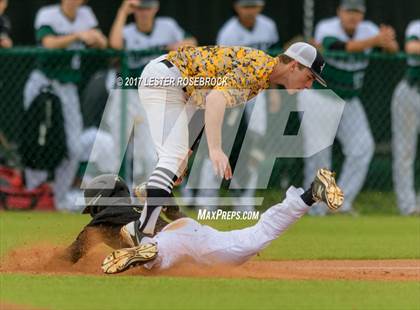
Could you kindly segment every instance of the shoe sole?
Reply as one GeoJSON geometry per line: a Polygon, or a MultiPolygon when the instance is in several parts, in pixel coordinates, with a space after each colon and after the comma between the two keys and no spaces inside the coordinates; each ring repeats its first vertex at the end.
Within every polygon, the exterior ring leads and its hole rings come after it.
{"type": "Polygon", "coordinates": [[[108,255],[104,260],[102,264],[102,269],[104,273],[109,274],[113,274],[122,272],[132,267],[142,265],[156,258],[158,252],[157,248],[155,244],[145,244],[137,247],[117,250],[108,255]]]}
{"type": "Polygon", "coordinates": [[[334,211],[340,208],[343,204],[344,200],[344,196],[342,191],[337,185],[333,174],[329,171],[325,169],[319,169],[318,173],[317,174],[317,179],[324,185],[325,189],[322,194],[322,201],[324,201],[330,209],[334,211]],[[335,208],[331,208],[330,205],[327,195],[327,193],[331,193],[332,192],[341,193],[341,198],[342,196],[341,202],[335,208]]]}

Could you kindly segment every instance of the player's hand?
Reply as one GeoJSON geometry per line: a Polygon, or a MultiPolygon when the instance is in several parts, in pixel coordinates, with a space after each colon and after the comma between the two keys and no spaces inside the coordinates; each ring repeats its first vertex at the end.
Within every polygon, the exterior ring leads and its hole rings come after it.
{"type": "Polygon", "coordinates": [[[77,33],[78,39],[84,43],[88,46],[90,46],[94,45],[97,40],[97,34],[95,33],[95,29],[92,29],[88,30],[77,33]]]}
{"type": "Polygon", "coordinates": [[[392,27],[385,25],[381,25],[380,27],[380,31],[376,38],[377,40],[377,46],[380,47],[385,48],[394,42],[396,37],[395,31],[392,27]]]}
{"type": "Polygon", "coordinates": [[[210,160],[212,161],[213,167],[215,174],[222,178],[226,178],[224,179],[229,180],[232,178],[232,172],[228,157],[227,157],[221,149],[217,150],[210,150],[209,154],[210,156],[210,160]]]}
{"type": "Polygon", "coordinates": [[[0,37],[0,48],[9,48],[13,47],[13,43],[11,39],[8,37],[0,37]]]}
{"type": "Polygon", "coordinates": [[[139,7],[141,4],[141,0],[124,0],[120,8],[120,11],[126,15],[130,15],[134,13],[135,8],[139,7]]]}
{"type": "Polygon", "coordinates": [[[106,39],[102,32],[97,29],[91,29],[89,30],[78,33],[78,38],[88,46],[91,47],[99,47],[101,46],[104,39],[106,43],[106,39]]]}

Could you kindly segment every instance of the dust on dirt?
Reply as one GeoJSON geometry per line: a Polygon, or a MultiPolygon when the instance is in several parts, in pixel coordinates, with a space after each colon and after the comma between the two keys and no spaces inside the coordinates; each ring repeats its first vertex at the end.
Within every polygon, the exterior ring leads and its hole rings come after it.
{"type": "MultiPolygon", "coordinates": [[[[413,260],[308,260],[286,261],[266,261],[252,260],[241,266],[234,267],[230,266],[222,266],[204,267],[191,264],[182,264],[169,270],[160,271],[156,270],[149,271],[140,267],[128,270],[120,275],[145,276],[158,276],[218,278],[244,278],[263,279],[324,280],[370,280],[393,281],[420,281],[420,259],[413,260]]],[[[0,273],[20,273],[60,275],[71,274],[107,276],[103,274],[100,267],[103,259],[111,250],[108,246],[100,245],[95,247],[76,263],[72,264],[67,257],[65,248],[46,244],[16,249],[9,252],[0,263],[0,273]]]]}

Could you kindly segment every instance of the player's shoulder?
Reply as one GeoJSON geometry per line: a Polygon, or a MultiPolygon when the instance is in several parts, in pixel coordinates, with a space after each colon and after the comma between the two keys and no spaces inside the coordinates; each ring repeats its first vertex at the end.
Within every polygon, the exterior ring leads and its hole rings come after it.
{"type": "Polygon", "coordinates": [[[52,4],[54,5],[49,5],[41,7],[37,12],[36,17],[37,20],[42,19],[50,19],[56,17],[57,14],[61,14],[60,5],[56,4],[52,4]]]}
{"type": "Polygon", "coordinates": [[[95,15],[93,11],[90,6],[84,5],[79,8],[78,14],[80,14],[80,16],[87,18],[95,18],[95,15]]]}
{"type": "Polygon", "coordinates": [[[238,22],[237,17],[231,17],[224,23],[220,29],[219,33],[227,31],[232,31],[236,29],[238,22]]]}
{"type": "Polygon", "coordinates": [[[359,26],[360,30],[372,33],[373,34],[377,33],[379,31],[379,27],[373,22],[368,20],[365,20],[361,22],[359,26]]]}
{"type": "Polygon", "coordinates": [[[264,26],[268,27],[272,27],[276,25],[274,21],[274,20],[267,16],[262,14],[259,14],[257,17],[257,22],[264,26]]]}
{"type": "Polygon", "coordinates": [[[410,36],[415,35],[420,36],[420,19],[418,19],[410,22],[407,27],[406,32],[407,36],[410,36]]]}
{"type": "Polygon", "coordinates": [[[335,16],[335,17],[326,18],[319,21],[317,25],[316,24],[316,28],[318,31],[335,30],[339,29],[341,27],[339,18],[335,16]]]}
{"type": "Polygon", "coordinates": [[[127,24],[126,24],[123,29],[123,32],[127,34],[130,34],[138,32],[136,25],[134,22],[132,22],[127,24]]]}
{"type": "Polygon", "coordinates": [[[172,27],[176,26],[177,27],[179,26],[177,22],[174,18],[165,16],[160,16],[162,17],[157,17],[155,20],[156,25],[167,27],[172,27]]]}

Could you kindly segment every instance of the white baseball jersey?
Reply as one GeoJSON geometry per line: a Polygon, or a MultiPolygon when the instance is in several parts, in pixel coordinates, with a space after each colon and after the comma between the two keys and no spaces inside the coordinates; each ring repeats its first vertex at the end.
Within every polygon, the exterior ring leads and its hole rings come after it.
{"type": "MultiPolygon", "coordinates": [[[[218,45],[236,46],[243,46],[255,48],[263,50],[267,50],[279,41],[279,37],[276,25],[274,21],[268,17],[261,14],[256,17],[256,22],[252,30],[248,29],[242,25],[237,17],[232,17],[226,22],[218,33],[217,42],[218,45]]],[[[265,100],[253,108],[253,115],[254,121],[249,124],[249,129],[262,135],[265,135],[267,124],[266,102],[265,100]]],[[[249,104],[247,107],[247,112],[252,111],[249,104]]]]}
{"type": "Polygon", "coordinates": [[[239,21],[238,17],[233,17],[226,22],[218,33],[217,42],[218,45],[236,45],[257,48],[257,49],[266,50],[279,41],[279,37],[276,25],[274,21],[268,17],[263,15],[258,15],[254,26],[252,30],[245,28],[239,21]]]}
{"type": "MultiPolygon", "coordinates": [[[[363,85],[365,71],[369,63],[366,58],[360,59],[360,55],[354,54],[354,56],[350,56],[345,59],[339,59],[330,57],[326,57],[326,61],[327,65],[323,73],[326,80],[328,80],[328,86],[336,92],[340,97],[347,98],[358,96],[363,85]]],[[[344,30],[338,17],[334,17],[320,21],[316,27],[315,34],[315,39],[317,43],[323,46],[325,50],[330,50],[332,45],[338,42],[347,42],[351,40],[364,40],[376,36],[379,32],[379,28],[373,23],[369,21],[362,21],[358,26],[352,38],[344,30]]],[[[367,49],[364,53],[367,54],[371,52],[371,49],[367,49]]]]}
{"type": "MultiPolygon", "coordinates": [[[[185,32],[174,19],[167,17],[156,17],[153,29],[151,33],[143,33],[139,31],[135,23],[131,23],[125,26],[123,31],[124,45],[127,50],[133,50],[156,49],[163,50],[169,45],[183,40],[186,36],[185,32]]],[[[141,69],[151,60],[161,55],[161,53],[157,53],[156,55],[152,55],[145,57],[137,57],[134,55],[130,55],[128,63],[130,69],[141,69]]]]}
{"type": "MultiPolygon", "coordinates": [[[[408,57],[408,65],[409,67],[407,71],[407,78],[410,83],[420,85],[420,61],[419,57],[408,57]]],[[[408,26],[406,30],[406,42],[412,41],[415,40],[419,41],[420,39],[420,19],[418,20],[412,21],[408,26]]]]}
{"type": "MultiPolygon", "coordinates": [[[[77,11],[75,19],[71,20],[66,16],[63,13],[59,4],[42,7],[38,12],[35,19],[35,29],[37,42],[40,44],[44,36],[53,35],[57,36],[74,34],[74,33],[88,30],[97,27],[98,23],[94,14],[90,7],[86,6],[81,6],[77,11]]],[[[80,57],[76,55],[71,58],[60,56],[56,60],[46,59],[41,62],[41,69],[51,78],[57,79],[66,82],[77,81],[80,67],[80,57]],[[60,70],[57,70],[57,66],[60,66],[60,70]]],[[[85,48],[85,44],[80,41],[76,41],[67,47],[68,50],[77,50],[85,48]]]]}
{"type": "MultiPolygon", "coordinates": [[[[52,5],[41,8],[36,15],[35,24],[36,35],[38,42],[47,35],[67,35],[82,31],[88,30],[97,27],[98,23],[94,14],[90,7],[86,6],[81,6],[77,11],[75,20],[71,20],[63,14],[60,5],[52,5]]],[[[80,42],[75,42],[67,48],[70,49],[78,49],[83,48],[83,44],[80,42]]]]}

